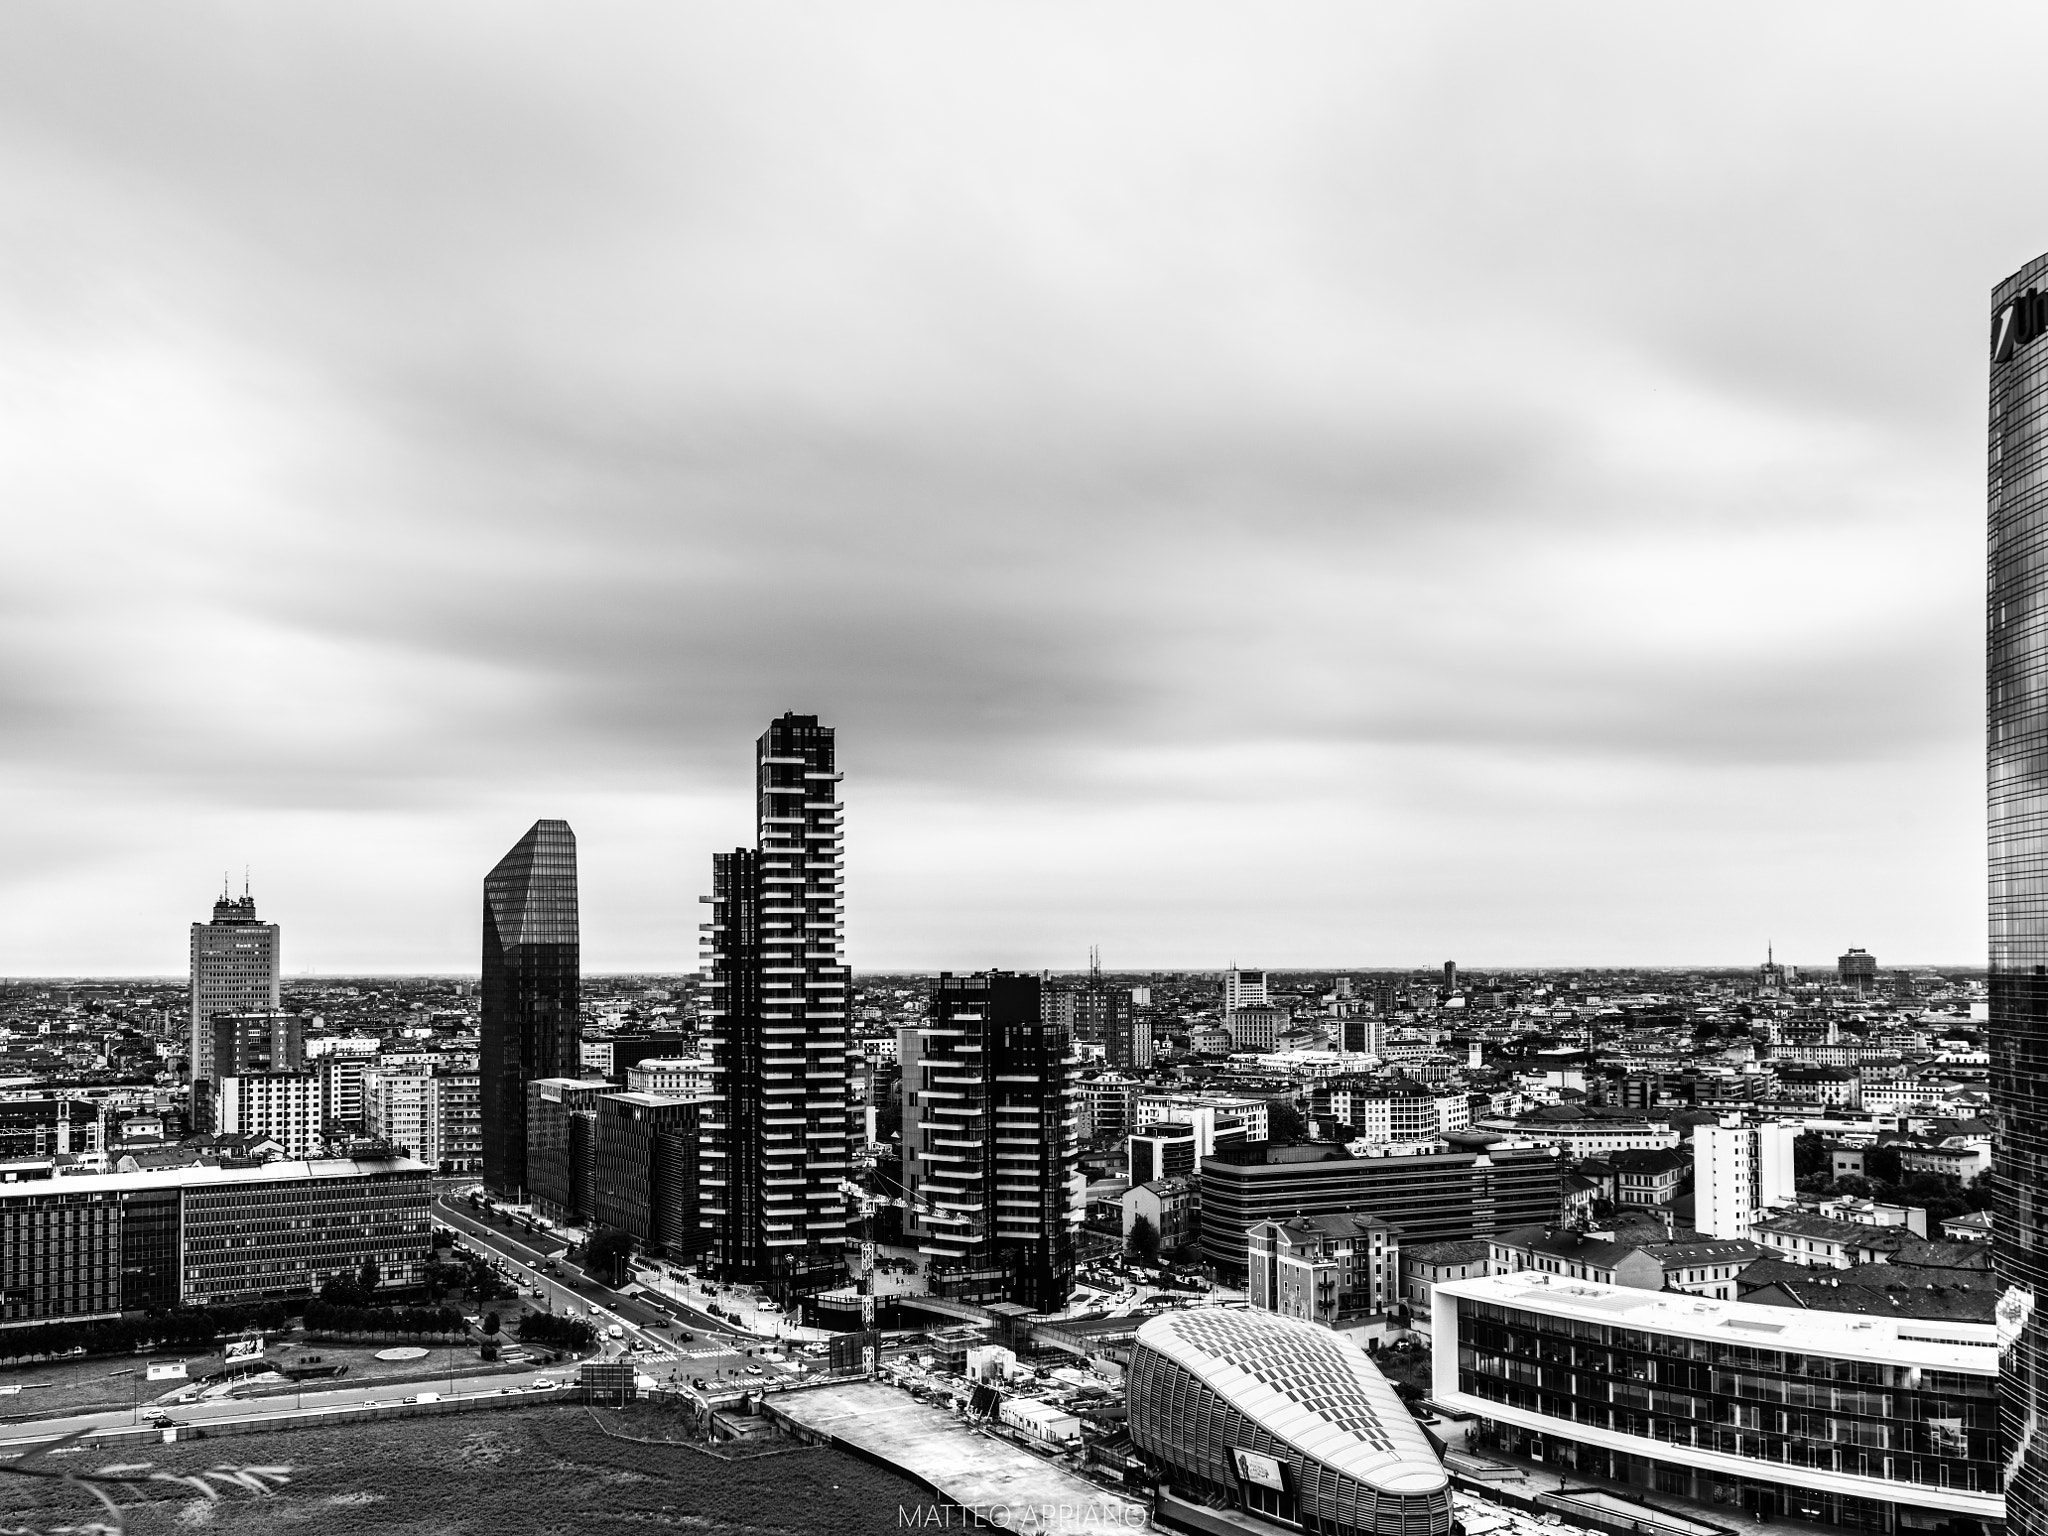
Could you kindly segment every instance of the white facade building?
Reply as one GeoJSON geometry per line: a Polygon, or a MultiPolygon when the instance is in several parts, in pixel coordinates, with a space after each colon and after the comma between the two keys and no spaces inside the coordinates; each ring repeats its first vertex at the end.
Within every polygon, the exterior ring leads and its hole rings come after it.
{"type": "Polygon", "coordinates": [[[317,1154],[324,1140],[320,1079],[309,1073],[261,1073],[221,1078],[216,1095],[217,1131],[226,1134],[252,1134],[276,1139],[288,1159],[304,1159],[317,1154]]]}
{"type": "Polygon", "coordinates": [[[1693,1130],[1695,1228],[1714,1238],[1748,1238],[1764,1211],[1794,1197],[1794,1146],[1799,1131],[1793,1126],[1776,1124],[1755,1126],[1726,1122],[1719,1125],[1698,1125],[1693,1130]]]}
{"type": "Polygon", "coordinates": [[[628,1091],[692,1100],[700,1098],[708,1079],[709,1062],[703,1059],[685,1058],[648,1058],[629,1068],[626,1075],[628,1091]]]}

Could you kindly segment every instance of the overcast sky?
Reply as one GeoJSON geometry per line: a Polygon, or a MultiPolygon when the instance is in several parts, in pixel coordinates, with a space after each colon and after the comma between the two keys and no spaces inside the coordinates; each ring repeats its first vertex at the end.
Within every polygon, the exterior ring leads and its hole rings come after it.
{"type": "Polygon", "coordinates": [[[846,778],[849,954],[857,968],[1079,967],[1094,942],[1110,967],[1737,962],[1873,949],[1882,961],[1981,961],[1984,929],[1981,715],[1985,346],[1988,287],[2048,245],[2032,59],[2048,42],[2040,7],[884,5],[51,4],[0,12],[0,973],[176,973],[226,869],[283,928],[287,971],[475,969],[481,876],[537,816],[567,817],[580,839],[586,969],[690,969],[710,852],[752,839],[752,739],[786,708],[836,725],[846,778]]]}

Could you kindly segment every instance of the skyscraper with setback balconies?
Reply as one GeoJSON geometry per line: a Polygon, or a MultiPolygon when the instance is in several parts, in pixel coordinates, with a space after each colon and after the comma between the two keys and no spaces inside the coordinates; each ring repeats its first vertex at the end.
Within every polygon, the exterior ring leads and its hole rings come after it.
{"type": "Polygon", "coordinates": [[[841,1272],[850,1215],[841,1185],[851,1175],[846,1049],[848,974],[843,961],[842,836],[834,731],[809,715],[785,714],[758,740],[756,754],[757,846],[714,855],[711,920],[703,926],[703,1040],[709,1056],[700,1117],[699,1218],[711,1237],[707,1261],[723,1276],[767,1285],[784,1298],[822,1287],[841,1272]]]}

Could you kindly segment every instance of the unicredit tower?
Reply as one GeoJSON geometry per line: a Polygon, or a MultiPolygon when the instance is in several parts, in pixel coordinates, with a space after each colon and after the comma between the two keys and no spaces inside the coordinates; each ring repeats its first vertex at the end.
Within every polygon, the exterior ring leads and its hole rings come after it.
{"type": "Polygon", "coordinates": [[[1989,344],[1987,702],[1991,1087],[1995,1128],[1994,1237],[1999,1286],[2000,1410],[2009,1531],[2048,1536],[2048,1428],[2043,1422],[2048,1346],[2040,1300],[2048,1297],[2048,338],[2048,256],[2037,258],[1992,290],[1989,344]]]}

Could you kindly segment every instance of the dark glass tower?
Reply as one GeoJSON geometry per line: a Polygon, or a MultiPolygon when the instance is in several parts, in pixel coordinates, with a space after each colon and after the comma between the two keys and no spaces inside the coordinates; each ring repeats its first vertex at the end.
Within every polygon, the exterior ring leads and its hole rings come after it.
{"type": "Polygon", "coordinates": [[[2048,979],[2048,343],[2048,256],[2037,258],[1993,290],[1991,310],[1988,475],[1987,751],[1988,755],[1990,1042],[1994,1129],[1994,1258],[1999,1280],[2000,1406],[2009,1530],[2022,1536],[2048,1532],[2048,1439],[2042,1421],[2048,1341],[2036,1303],[2048,1281],[2048,979]]]}
{"type": "Polygon", "coordinates": [[[726,1277],[767,1284],[785,1298],[841,1279],[849,1213],[840,1186],[850,1175],[846,1045],[847,973],[842,960],[842,839],[834,731],[812,716],[785,714],[758,740],[756,754],[757,848],[714,855],[711,922],[704,924],[703,1032],[712,1062],[701,1114],[700,1218],[711,1234],[709,1262],[726,1277]]]}
{"type": "Polygon", "coordinates": [[[527,1187],[527,1083],[532,1079],[577,1076],[580,1054],[579,1007],[580,960],[575,838],[566,821],[541,820],[502,858],[484,881],[480,1047],[480,1101],[484,1184],[492,1190],[516,1196],[527,1187]]]}

